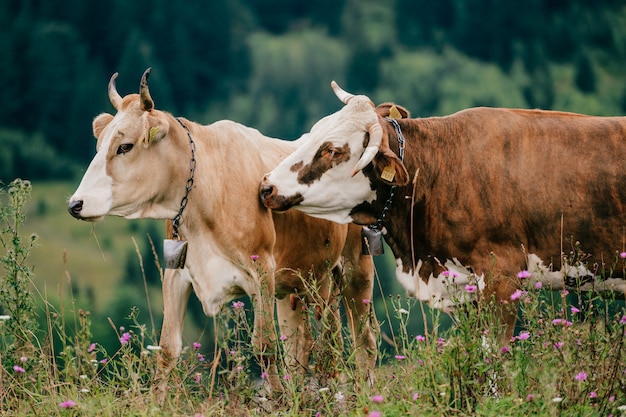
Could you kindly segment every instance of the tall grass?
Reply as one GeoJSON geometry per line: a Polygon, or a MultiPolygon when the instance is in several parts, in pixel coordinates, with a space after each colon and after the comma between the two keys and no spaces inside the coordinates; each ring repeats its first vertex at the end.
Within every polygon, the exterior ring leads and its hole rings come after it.
{"type": "MultiPolygon", "coordinates": [[[[167,378],[166,398],[159,398],[154,388],[159,369],[159,351],[152,324],[140,323],[137,308],[128,311],[132,325],[124,328],[110,321],[117,334],[116,350],[108,351],[91,335],[92,319],[91,312],[77,308],[72,296],[56,307],[31,284],[32,272],[24,265],[37,237],[20,237],[24,206],[30,191],[30,184],[19,180],[9,186],[9,197],[2,210],[1,259],[4,270],[0,286],[0,305],[3,314],[0,324],[0,415],[13,416],[182,416],[229,416],[270,415],[291,416],[528,415],[623,415],[626,411],[626,356],[623,351],[626,320],[623,303],[591,293],[574,294],[542,292],[529,284],[520,292],[520,326],[516,336],[504,347],[497,342],[500,325],[490,303],[466,304],[459,312],[453,328],[443,328],[441,312],[425,309],[418,302],[385,296],[387,311],[399,319],[392,338],[396,351],[380,354],[373,383],[357,377],[350,336],[344,327],[336,329],[328,318],[337,306],[324,304],[320,322],[315,311],[309,314],[309,323],[315,335],[313,358],[317,369],[307,375],[291,374],[279,359],[285,392],[280,398],[269,398],[264,388],[264,376],[255,364],[253,348],[250,343],[252,316],[251,308],[240,301],[227,305],[214,320],[215,346],[203,346],[196,342],[186,347],[167,378]],[[424,321],[425,334],[409,334],[409,324],[416,320],[424,321]],[[34,308],[38,301],[44,309],[34,308]]],[[[281,360],[282,342],[280,338],[276,345],[281,360]]]]}

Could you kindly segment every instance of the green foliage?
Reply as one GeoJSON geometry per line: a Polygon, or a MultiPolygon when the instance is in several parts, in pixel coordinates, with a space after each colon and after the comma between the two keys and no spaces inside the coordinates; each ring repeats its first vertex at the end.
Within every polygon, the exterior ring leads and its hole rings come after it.
{"type": "Polygon", "coordinates": [[[33,234],[24,240],[21,229],[25,220],[25,204],[30,199],[31,186],[30,182],[16,179],[9,185],[7,198],[8,202],[0,207],[0,220],[3,225],[0,235],[0,241],[3,251],[0,260],[4,269],[4,273],[0,282],[0,307],[4,316],[4,327],[8,332],[8,337],[4,340],[3,347],[9,355],[19,355],[27,352],[37,329],[34,301],[30,288],[33,275],[26,261],[37,240],[37,236],[33,234]]]}
{"type": "Polygon", "coordinates": [[[0,151],[3,178],[28,177],[32,179],[69,178],[77,174],[68,161],[84,166],[93,154],[90,120],[100,112],[111,111],[106,92],[107,81],[114,71],[119,71],[118,88],[123,95],[137,92],[140,75],[148,66],[153,67],[151,90],[158,108],[208,123],[225,117],[253,126],[274,137],[297,138],[321,117],[339,108],[328,86],[333,78],[355,93],[375,94],[378,99],[403,104],[416,115],[444,114],[473,105],[494,105],[564,109],[585,113],[590,107],[595,114],[613,114],[623,106],[623,97],[615,97],[626,88],[626,37],[623,30],[626,11],[616,0],[555,2],[534,0],[514,5],[493,0],[447,0],[434,3],[421,0],[395,0],[390,3],[348,0],[311,2],[240,0],[233,2],[187,1],[183,7],[167,0],[97,3],[69,0],[63,8],[45,2],[7,1],[0,3],[0,22],[3,28],[0,51],[5,60],[0,72],[0,140],[11,143],[0,151]],[[562,66],[575,73],[564,82],[557,73],[562,66]]]}

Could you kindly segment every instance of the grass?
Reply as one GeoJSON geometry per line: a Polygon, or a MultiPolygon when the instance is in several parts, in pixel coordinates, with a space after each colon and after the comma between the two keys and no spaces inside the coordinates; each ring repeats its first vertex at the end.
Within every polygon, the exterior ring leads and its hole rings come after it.
{"type": "MultiPolygon", "coordinates": [[[[413,301],[395,297],[383,297],[386,308],[398,324],[394,330],[395,350],[380,355],[373,384],[354,378],[356,365],[350,354],[350,335],[342,328],[343,349],[330,350],[324,322],[315,321],[313,310],[310,323],[315,334],[313,357],[318,364],[334,363],[332,371],[340,372],[340,378],[322,381],[314,375],[291,375],[281,366],[284,393],[276,398],[267,395],[250,346],[251,306],[239,303],[226,306],[214,320],[215,341],[212,347],[189,343],[167,379],[168,390],[160,402],[154,387],[159,374],[159,352],[151,325],[145,324],[135,308],[129,312],[130,325],[121,329],[116,323],[107,323],[115,330],[116,347],[108,349],[92,335],[93,315],[77,306],[70,294],[59,306],[46,300],[44,292],[19,291],[9,296],[0,291],[0,305],[5,313],[10,307],[11,317],[0,321],[0,415],[23,416],[264,416],[419,416],[464,415],[494,416],[623,415],[626,409],[626,356],[623,351],[626,320],[623,303],[588,294],[548,293],[526,286],[520,297],[520,330],[505,348],[495,342],[500,326],[489,302],[466,305],[452,327],[443,326],[444,316],[413,301]],[[409,322],[419,320],[427,330],[419,334],[411,333],[409,322]],[[43,326],[27,319],[38,313],[43,326]],[[40,303],[46,307],[38,312],[33,306],[40,303]],[[327,355],[335,355],[337,362],[327,361],[327,355]]],[[[15,239],[17,228],[7,227],[3,232],[5,273],[1,288],[18,288],[30,276],[28,239],[15,239]],[[15,258],[12,253],[23,253],[23,258],[15,258]]],[[[278,360],[282,364],[281,341],[277,342],[278,360]]],[[[10,219],[16,212],[3,210],[4,217],[10,219]]]]}

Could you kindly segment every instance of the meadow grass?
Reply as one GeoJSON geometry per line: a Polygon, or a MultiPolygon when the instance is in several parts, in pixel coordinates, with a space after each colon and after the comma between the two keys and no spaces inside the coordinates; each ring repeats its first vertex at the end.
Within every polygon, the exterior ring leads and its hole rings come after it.
{"type": "MultiPolygon", "coordinates": [[[[160,375],[158,344],[152,324],[143,323],[136,307],[129,312],[130,327],[107,323],[116,331],[116,349],[108,350],[92,334],[92,314],[78,307],[71,295],[59,303],[48,300],[43,292],[31,291],[32,273],[26,263],[34,238],[21,238],[24,200],[20,197],[2,208],[2,263],[4,267],[0,295],[0,415],[13,416],[352,416],[422,416],[477,415],[481,416],[556,415],[623,415],[626,411],[626,356],[623,351],[626,320],[623,302],[589,293],[544,292],[527,283],[518,294],[520,324],[515,336],[504,347],[496,340],[501,329],[493,304],[484,300],[462,306],[452,327],[442,326],[444,316],[415,301],[397,297],[384,297],[386,309],[398,324],[391,337],[394,349],[380,353],[372,384],[359,377],[351,348],[352,340],[344,325],[339,334],[317,318],[313,307],[308,321],[315,336],[313,360],[321,370],[304,375],[290,374],[284,365],[280,339],[276,342],[284,393],[278,396],[268,396],[250,344],[252,316],[251,307],[239,301],[226,305],[214,320],[214,346],[190,343],[166,378],[167,393],[159,399],[154,385],[160,375]],[[409,321],[424,321],[424,334],[410,334],[409,321]],[[337,379],[320,377],[337,373],[337,379]]],[[[30,192],[26,183],[13,183],[9,190],[18,196],[30,192]]]]}

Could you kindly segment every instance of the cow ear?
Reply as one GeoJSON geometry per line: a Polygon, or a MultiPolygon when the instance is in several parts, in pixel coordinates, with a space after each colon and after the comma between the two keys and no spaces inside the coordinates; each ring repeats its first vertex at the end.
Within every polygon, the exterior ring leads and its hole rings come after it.
{"type": "Polygon", "coordinates": [[[165,118],[151,115],[148,111],[144,114],[145,120],[145,131],[143,141],[145,145],[151,144],[160,140],[166,136],[168,132],[169,128],[169,124],[165,118]]]}
{"type": "Polygon", "coordinates": [[[114,116],[110,114],[106,113],[102,113],[95,118],[92,124],[93,133],[96,138],[99,138],[102,132],[107,125],[113,120],[114,116]]]}
{"type": "Polygon", "coordinates": [[[391,185],[403,186],[409,183],[409,176],[406,168],[400,159],[389,148],[383,149],[382,146],[372,162],[376,173],[383,181],[391,185]]]}

